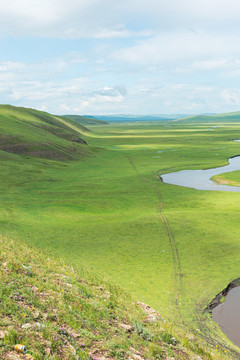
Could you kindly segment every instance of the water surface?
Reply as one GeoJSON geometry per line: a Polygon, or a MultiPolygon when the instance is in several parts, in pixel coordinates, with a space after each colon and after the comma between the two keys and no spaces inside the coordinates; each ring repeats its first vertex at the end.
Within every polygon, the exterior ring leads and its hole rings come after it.
{"type": "Polygon", "coordinates": [[[238,170],[240,170],[240,156],[236,156],[228,160],[229,164],[221,167],[204,170],[185,170],[162,175],[161,177],[165,183],[186,187],[193,188],[199,190],[212,190],[236,192],[240,192],[240,187],[217,184],[209,179],[212,177],[221,174],[238,170]]]}
{"type": "Polygon", "coordinates": [[[230,340],[240,347],[240,310],[239,312],[240,304],[240,286],[238,286],[229,291],[228,295],[226,296],[226,300],[221,304],[220,304],[212,310],[212,314],[213,320],[219,324],[223,332],[227,335],[230,340]]]}

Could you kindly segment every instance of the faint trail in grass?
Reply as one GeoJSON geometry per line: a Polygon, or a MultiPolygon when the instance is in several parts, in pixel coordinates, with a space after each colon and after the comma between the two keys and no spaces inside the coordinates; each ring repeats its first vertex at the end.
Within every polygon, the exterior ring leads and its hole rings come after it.
{"type": "Polygon", "coordinates": [[[134,170],[145,183],[152,188],[156,192],[158,200],[157,207],[157,213],[163,225],[165,232],[167,236],[171,251],[173,264],[173,280],[171,292],[170,297],[170,304],[171,310],[175,309],[180,318],[181,316],[179,310],[178,301],[179,297],[180,285],[182,274],[180,261],[178,251],[173,233],[168,221],[162,210],[163,202],[162,195],[158,187],[153,184],[143,175],[139,172],[129,155],[127,157],[130,164],[134,170]]]}
{"type": "Polygon", "coordinates": [[[200,332],[194,328],[188,323],[184,320],[179,307],[179,299],[180,289],[182,281],[182,273],[181,266],[178,249],[176,243],[172,230],[168,221],[162,209],[163,207],[163,199],[162,194],[158,186],[155,185],[150,181],[142,174],[138,170],[130,157],[131,156],[127,156],[130,164],[134,170],[145,183],[153,189],[154,189],[157,195],[158,200],[157,207],[157,212],[164,227],[165,232],[167,236],[171,251],[173,264],[173,282],[170,297],[170,306],[173,314],[175,309],[175,315],[177,315],[179,325],[183,326],[185,330],[187,330],[193,333],[198,337],[210,344],[214,347],[224,348],[233,359],[239,359],[239,353],[226,344],[224,340],[219,336],[217,334],[211,335],[211,330],[207,325],[205,320],[202,315],[202,309],[199,309],[196,315],[196,322],[200,330],[200,332]]]}

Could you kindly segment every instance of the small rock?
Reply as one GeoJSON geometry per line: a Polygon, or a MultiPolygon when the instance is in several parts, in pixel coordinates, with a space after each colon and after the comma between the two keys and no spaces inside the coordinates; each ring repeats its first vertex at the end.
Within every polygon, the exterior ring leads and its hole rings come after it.
{"type": "Polygon", "coordinates": [[[64,278],[67,278],[67,276],[63,274],[57,273],[53,275],[59,277],[60,277],[60,276],[64,278]]]}
{"type": "Polygon", "coordinates": [[[73,355],[76,355],[76,351],[74,347],[70,344],[69,346],[71,351],[73,355]]]}
{"type": "Polygon", "coordinates": [[[5,335],[6,336],[5,332],[1,331],[0,332],[0,339],[4,339],[5,335]]]}
{"type": "Polygon", "coordinates": [[[31,271],[31,266],[26,266],[22,264],[22,267],[27,270],[31,271]]]}
{"type": "Polygon", "coordinates": [[[35,320],[39,318],[40,317],[40,313],[37,311],[32,313],[33,317],[35,320]]]}
{"type": "Polygon", "coordinates": [[[147,304],[139,302],[137,302],[137,305],[143,309],[146,310],[146,309],[150,309],[150,306],[147,304]]]}
{"type": "Polygon", "coordinates": [[[51,353],[51,348],[47,347],[45,350],[46,355],[50,355],[51,353]]]}
{"type": "Polygon", "coordinates": [[[120,322],[119,327],[120,327],[126,331],[129,332],[133,331],[134,328],[130,325],[125,324],[121,323],[120,322]]]}
{"type": "Polygon", "coordinates": [[[130,351],[133,353],[140,355],[142,354],[139,352],[139,351],[132,347],[130,347],[130,351]]]}
{"type": "Polygon", "coordinates": [[[145,322],[150,323],[157,321],[157,319],[158,319],[155,315],[149,314],[147,318],[146,317],[145,322]]]}
{"type": "Polygon", "coordinates": [[[31,287],[33,288],[31,288],[35,295],[38,291],[38,288],[34,286],[31,287]]]}
{"type": "Polygon", "coordinates": [[[195,338],[196,337],[192,334],[190,334],[186,336],[189,340],[194,340],[195,338]]]}
{"type": "Polygon", "coordinates": [[[145,359],[141,356],[136,354],[134,354],[132,355],[133,359],[138,360],[143,360],[145,359]]]}
{"type": "Polygon", "coordinates": [[[99,350],[96,348],[94,348],[91,353],[92,354],[94,354],[98,353],[99,350]]]}
{"type": "Polygon", "coordinates": [[[14,354],[8,354],[7,357],[7,359],[12,360],[19,360],[19,356],[14,354]]]}
{"type": "Polygon", "coordinates": [[[34,325],[34,327],[36,330],[40,330],[46,327],[45,326],[45,325],[38,322],[37,321],[34,325]]]}
{"type": "Polygon", "coordinates": [[[23,329],[28,329],[32,327],[32,324],[28,323],[24,324],[21,326],[23,329]]]}
{"type": "Polygon", "coordinates": [[[72,284],[67,283],[66,285],[69,287],[72,287],[72,284]]]}

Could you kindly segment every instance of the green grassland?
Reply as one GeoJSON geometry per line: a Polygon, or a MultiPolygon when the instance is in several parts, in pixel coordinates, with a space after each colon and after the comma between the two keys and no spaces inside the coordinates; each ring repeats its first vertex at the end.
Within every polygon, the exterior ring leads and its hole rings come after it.
{"type": "Polygon", "coordinates": [[[234,186],[240,186],[240,171],[235,171],[228,173],[219,175],[212,177],[212,180],[220,184],[224,184],[234,186]]]}
{"type": "Polygon", "coordinates": [[[197,121],[169,121],[150,124],[111,124],[107,126],[94,126],[90,132],[65,119],[36,112],[41,119],[30,118],[29,110],[13,109],[15,115],[10,115],[4,106],[0,111],[0,127],[6,143],[12,142],[33,144],[20,153],[3,147],[0,153],[0,194],[1,198],[0,221],[2,234],[49,251],[56,256],[64,258],[66,262],[80,268],[84,268],[130,291],[132,295],[140,301],[148,303],[177,326],[189,330],[211,347],[222,346],[227,352],[225,356],[236,356],[234,346],[224,337],[208,315],[201,313],[207,305],[231,280],[239,277],[240,246],[239,209],[240,194],[215,191],[202,191],[165,184],[160,181],[159,174],[186,169],[203,169],[225,165],[228,158],[240,153],[240,144],[231,140],[240,138],[240,125],[237,121],[212,119],[197,121]],[[52,126],[85,140],[88,145],[74,142],[72,137],[65,138],[36,125],[37,121],[43,122],[46,115],[55,121],[52,126]],[[36,148],[33,154],[32,145],[36,148]],[[46,146],[48,151],[42,152],[46,146]],[[54,148],[54,153],[48,150],[54,148]]]}

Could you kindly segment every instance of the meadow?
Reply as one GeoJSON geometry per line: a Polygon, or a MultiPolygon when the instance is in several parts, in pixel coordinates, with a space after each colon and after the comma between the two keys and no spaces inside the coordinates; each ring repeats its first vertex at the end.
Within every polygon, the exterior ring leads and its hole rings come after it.
{"type": "MultiPolygon", "coordinates": [[[[215,191],[202,191],[165,184],[160,179],[161,174],[186,169],[204,169],[225,165],[229,157],[240,154],[240,144],[231,140],[240,139],[240,124],[233,119],[192,119],[180,121],[145,122],[89,126],[89,132],[71,125],[75,135],[78,130],[89,145],[78,145],[73,158],[51,158],[35,156],[26,152],[22,154],[0,151],[0,191],[1,201],[0,214],[1,234],[16,239],[20,239],[29,244],[48,251],[53,257],[60,256],[69,264],[86,269],[130,291],[134,297],[158,310],[165,318],[202,336],[225,346],[231,351],[232,347],[212,321],[210,316],[202,312],[211,300],[232,280],[239,277],[240,249],[239,206],[240,194],[215,191]]],[[[69,152],[66,139],[57,138],[57,147],[69,152]]],[[[37,142],[32,136],[37,133],[31,130],[32,143],[37,142]]],[[[5,127],[5,137],[9,136],[5,127]]],[[[0,117],[0,126],[4,123],[0,117]]]]}

